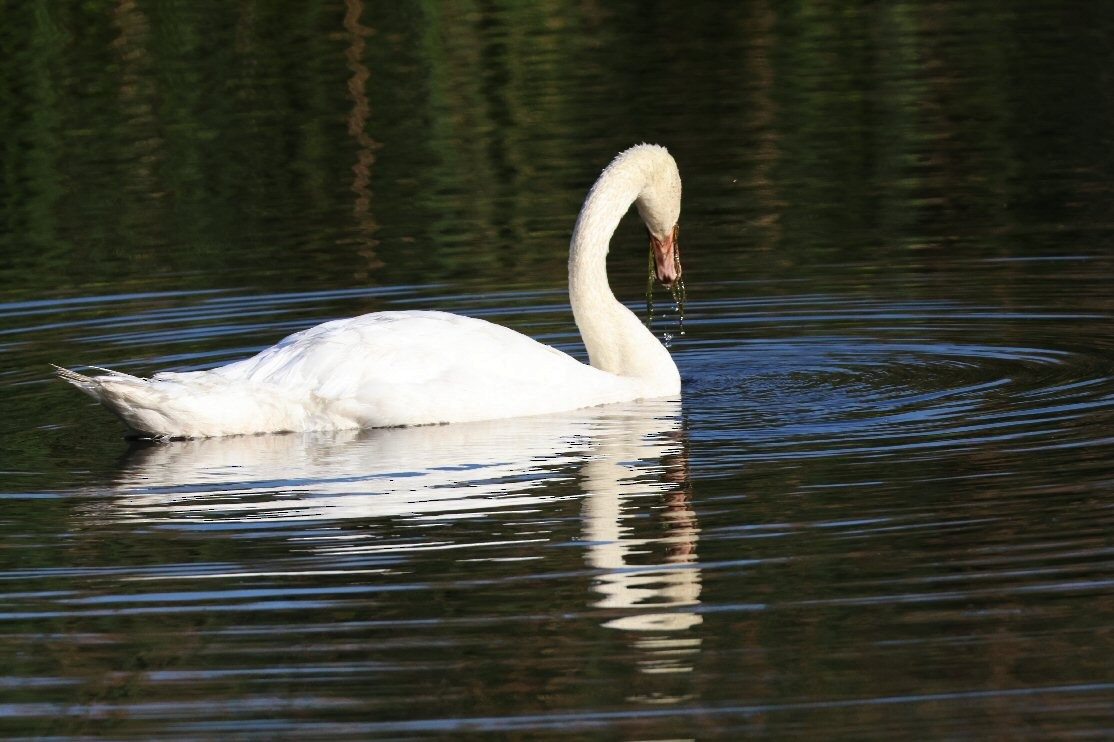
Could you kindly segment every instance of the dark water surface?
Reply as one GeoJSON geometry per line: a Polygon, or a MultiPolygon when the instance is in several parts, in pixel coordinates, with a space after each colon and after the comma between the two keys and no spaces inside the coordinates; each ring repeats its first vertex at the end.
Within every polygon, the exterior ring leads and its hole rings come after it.
{"type": "MultiPolygon", "coordinates": [[[[352,738],[471,736],[618,738],[1103,738],[1114,732],[1114,5],[1038,2],[989,10],[981,3],[420,4],[147,2],[12,3],[1,9],[0,366],[4,413],[0,418],[0,733],[7,737],[352,738]],[[239,358],[318,321],[383,309],[436,308],[489,318],[579,355],[563,282],[568,236],[584,191],[614,153],[642,139],[670,146],[685,178],[682,243],[688,292],[683,329],[664,295],[655,298],[655,328],[669,340],[685,380],[683,398],[518,420],[427,428],[128,444],[118,421],[51,376],[48,363],[108,366],[131,372],[202,368],[239,358]]],[[[612,286],[637,309],[644,302],[645,239],[632,218],[613,241],[612,286]]]]}

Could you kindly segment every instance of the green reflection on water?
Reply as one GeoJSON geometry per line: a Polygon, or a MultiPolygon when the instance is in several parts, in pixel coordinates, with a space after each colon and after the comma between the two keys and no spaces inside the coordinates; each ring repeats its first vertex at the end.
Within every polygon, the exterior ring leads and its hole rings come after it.
{"type": "MultiPolygon", "coordinates": [[[[636,140],[659,140],[674,149],[686,178],[686,221],[695,226],[690,274],[721,273],[724,251],[770,253],[770,269],[858,258],[868,249],[881,265],[914,250],[947,250],[956,232],[987,236],[1037,229],[1108,209],[1111,160],[1103,128],[1089,112],[1110,103],[1109,87],[1085,69],[1112,54],[1087,32],[1062,49],[1063,34],[1111,23],[1105,5],[1082,17],[1052,4],[1024,14],[1007,8],[930,10],[916,4],[775,7],[762,2],[720,6],[593,9],[554,2],[484,6],[433,3],[370,10],[357,3],[140,3],[17,4],[5,10],[10,48],[4,91],[3,285],[14,297],[126,283],[159,286],[267,285],[285,288],[466,279],[499,286],[509,281],[562,285],[565,243],[582,193],[611,154],[636,140]]],[[[613,259],[618,285],[633,290],[639,269],[627,250],[613,259]]]]}

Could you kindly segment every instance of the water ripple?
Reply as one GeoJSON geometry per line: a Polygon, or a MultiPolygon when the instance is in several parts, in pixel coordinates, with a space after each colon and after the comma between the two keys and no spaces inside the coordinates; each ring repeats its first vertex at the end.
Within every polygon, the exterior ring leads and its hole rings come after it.
{"type": "MultiPolygon", "coordinates": [[[[764,302],[764,309],[750,320],[759,325],[776,325],[778,333],[793,332],[798,324],[809,325],[808,336],[750,339],[727,344],[715,338],[686,344],[679,355],[690,385],[685,404],[707,418],[715,429],[743,429],[744,435],[735,437],[746,451],[722,454],[724,465],[785,456],[907,455],[912,452],[992,444],[1032,450],[1069,445],[1073,428],[1085,427],[1087,418],[1114,412],[1114,364],[1106,357],[1049,346],[968,342],[927,337],[913,342],[896,337],[910,332],[909,327],[890,328],[891,321],[898,318],[916,328],[931,322],[948,327],[946,334],[962,335],[975,328],[1033,320],[1065,321],[1082,317],[1068,314],[977,311],[957,305],[887,306],[874,302],[862,311],[824,310],[825,297],[803,297],[777,301],[780,311],[764,302]],[[858,323],[855,334],[830,332],[852,319],[858,323]],[[815,311],[806,315],[797,311],[800,303],[814,304],[815,311]]],[[[712,306],[693,305],[692,310],[727,319],[754,308],[755,302],[719,302],[712,306]]],[[[700,320],[690,320],[693,335],[699,336],[700,320]]]]}

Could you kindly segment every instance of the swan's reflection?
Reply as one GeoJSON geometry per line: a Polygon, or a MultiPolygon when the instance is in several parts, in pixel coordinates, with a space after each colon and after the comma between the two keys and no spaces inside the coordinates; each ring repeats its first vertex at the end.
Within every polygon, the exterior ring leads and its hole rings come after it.
{"type": "Polygon", "coordinates": [[[590,419],[570,416],[556,419],[527,418],[510,424],[483,423],[376,430],[215,438],[146,445],[134,451],[119,483],[115,504],[117,515],[161,522],[190,521],[206,518],[285,521],[437,516],[438,520],[481,514],[490,508],[506,509],[521,505],[536,505],[553,498],[541,486],[562,476],[572,477],[567,467],[585,457],[589,444],[590,419]]]}
{"type": "MultiPolygon", "coordinates": [[[[593,442],[593,456],[582,468],[585,483],[584,534],[591,545],[587,560],[602,573],[596,589],[602,596],[595,604],[601,608],[618,609],[618,615],[604,623],[608,627],[637,633],[635,644],[640,650],[640,670],[653,674],[691,671],[693,657],[700,651],[701,639],[686,630],[702,623],[702,616],[690,609],[700,603],[701,577],[697,560],[698,524],[690,501],[685,443],[678,426],[662,432],[659,475],[648,481],[645,437],[629,436],[616,429],[597,434],[593,442]],[[652,495],[663,508],[654,526],[659,535],[638,538],[631,524],[647,504],[646,495],[652,495]]],[[[638,430],[640,422],[631,418],[626,430],[638,430]]],[[[667,700],[658,695],[656,702],[667,700]]]]}
{"type": "MultiPolygon", "coordinates": [[[[402,518],[437,522],[523,508],[533,509],[550,500],[582,496],[575,484],[578,472],[583,489],[582,532],[588,565],[596,572],[592,604],[604,614],[603,625],[630,633],[644,673],[664,673],[688,671],[701,640],[689,631],[703,620],[693,608],[700,603],[701,581],[696,552],[699,530],[689,499],[687,465],[677,402],[641,402],[551,416],[455,425],[335,433],[233,437],[150,445],[134,450],[123,468],[110,511],[96,516],[164,523],[336,521],[346,519],[402,518]]],[[[361,536],[366,530],[341,529],[336,536],[311,539],[318,553],[350,554],[399,549],[399,545],[361,536]]],[[[407,543],[416,549],[435,542],[407,543]]]]}

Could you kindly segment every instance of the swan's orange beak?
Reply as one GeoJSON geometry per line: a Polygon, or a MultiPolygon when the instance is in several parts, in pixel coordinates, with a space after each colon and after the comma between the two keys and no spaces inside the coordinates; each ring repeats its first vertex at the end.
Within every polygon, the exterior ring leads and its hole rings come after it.
{"type": "Polygon", "coordinates": [[[656,279],[665,287],[669,287],[678,280],[682,272],[678,246],[679,226],[675,225],[671,232],[664,238],[659,238],[650,233],[651,250],[654,262],[656,279]]]}

